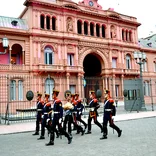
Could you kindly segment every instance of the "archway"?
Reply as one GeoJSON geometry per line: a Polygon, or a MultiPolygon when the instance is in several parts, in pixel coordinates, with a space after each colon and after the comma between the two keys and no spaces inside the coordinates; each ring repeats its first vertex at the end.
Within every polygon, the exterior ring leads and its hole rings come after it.
{"type": "Polygon", "coordinates": [[[85,72],[84,76],[87,77],[100,76],[101,72],[101,63],[97,56],[92,53],[90,54],[88,54],[85,58],[83,62],[84,72],[85,72]]]}
{"type": "Polygon", "coordinates": [[[88,102],[89,100],[89,91],[91,90],[98,91],[96,90],[101,89],[103,88],[102,84],[101,73],[102,69],[100,57],[94,53],[91,53],[89,54],[85,57],[83,62],[84,72],[85,72],[84,75],[84,80],[86,85],[84,87],[84,92],[85,98],[86,98],[88,102]]]}

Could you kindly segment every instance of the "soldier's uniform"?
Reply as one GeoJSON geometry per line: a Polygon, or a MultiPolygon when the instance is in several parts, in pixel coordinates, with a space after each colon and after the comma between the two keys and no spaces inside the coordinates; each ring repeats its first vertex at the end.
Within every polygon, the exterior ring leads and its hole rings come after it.
{"type": "Polygon", "coordinates": [[[90,96],[92,100],[90,101],[89,106],[90,109],[88,119],[88,132],[87,130],[86,134],[91,134],[91,122],[93,118],[94,120],[94,122],[101,130],[102,133],[103,131],[102,125],[98,122],[97,118],[98,114],[98,113],[97,109],[101,106],[98,104],[98,101],[95,96],[95,91],[90,91],[90,96]]]}
{"type": "Polygon", "coordinates": [[[115,108],[114,104],[114,100],[110,97],[110,91],[106,90],[105,93],[104,109],[103,120],[103,136],[99,139],[107,139],[108,130],[107,127],[108,121],[109,123],[111,128],[115,129],[117,131],[118,135],[118,137],[120,137],[122,132],[122,130],[121,130],[115,125],[113,120],[112,117],[112,116],[116,114],[112,112],[115,112],[114,108],[115,108]]]}
{"type": "Polygon", "coordinates": [[[63,111],[61,99],[60,101],[57,97],[59,93],[59,91],[55,90],[53,90],[53,97],[54,101],[53,108],[54,114],[52,122],[52,129],[50,133],[50,139],[49,143],[46,144],[47,146],[52,145],[54,145],[54,141],[55,137],[54,132],[56,128],[56,125],[58,125],[58,128],[61,134],[66,135],[64,136],[68,138],[68,144],[70,144],[72,140],[72,138],[67,132],[66,133],[62,127],[62,123],[63,111]]]}
{"type": "Polygon", "coordinates": [[[32,135],[39,135],[39,131],[40,127],[39,124],[41,123],[43,110],[44,104],[45,103],[41,100],[42,94],[41,93],[37,93],[37,104],[36,105],[37,109],[36,122],[36,130],[34,134],[32,135]]]}
{"type": "Polygon", "coordinates": [[[47,123],[48,119],[51,120],[51,116],[52,112],[51,104],[49,100],[50,95],[49,94],[45,94],[45,101],[43,109],[42,121],[41,126],[41,135],[39,139],[38,137],[38,140],[43,139],[45,139],[44,134],[45,136],[45,127],[48,128],[47,125],[48,127],[47,123]]]}
{"type": "MultiPolygon", "coordinates": [[[[82,115],[82,112],[84,108],[84,106],[81,101],[81,100],[77,98],[79,98],[79,94],[77,93],[75,94],[76,108],[76,120],[83,124],[85,128],[84,128],[86,131],[87,125],[83,119],[82,121],[82,117],[81,119],[82,115]]],[[[77,135],[79,132],[80,131],[77,131],[77,135]]]]}

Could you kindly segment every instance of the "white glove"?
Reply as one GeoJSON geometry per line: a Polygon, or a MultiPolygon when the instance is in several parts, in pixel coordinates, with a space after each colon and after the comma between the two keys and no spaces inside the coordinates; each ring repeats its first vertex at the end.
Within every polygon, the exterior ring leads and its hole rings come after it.
{"type": "Polygon", "coordinates": [[[59,124],[63,123],[62,122],[62,118],[59,119],[59,124]]]}
{"type": "Polygon", "coordinates": [[[42,115],[41,117],[43,120],[44,116],[44,115],[42,115]]]}

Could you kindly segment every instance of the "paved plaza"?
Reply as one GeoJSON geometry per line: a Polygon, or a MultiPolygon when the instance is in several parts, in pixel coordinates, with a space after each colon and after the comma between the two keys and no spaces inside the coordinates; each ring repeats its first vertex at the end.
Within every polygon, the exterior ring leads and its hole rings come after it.
{"type": "Polygon", "coordinates": [[[109,128],[109,134],[107,140],[98,140],[102,135],[99,128],[93,124],[92,129],[92,134],[81,136],[82,135],[77,135],[73,131],[73,140],[71,144],[67,144],[67,140],[64,136],[61,141],[61,138],[55,140],[55,145],[48,147],[44,145],[49,141],[49,139],[46,133],[46,140],[37,140],[38,136],[32,136],[32,132],[0,135],[0,155],[3,156],[63,156],[61,155],[68,156],[102,156],[106,155],[113,156],[156,156],[156,120],[156,117],[146,118],[134,120],[122,121],[115,122],[123,131],[122,137],[118,138],[115,131],[113,135],[113,130],[109,128]]]}

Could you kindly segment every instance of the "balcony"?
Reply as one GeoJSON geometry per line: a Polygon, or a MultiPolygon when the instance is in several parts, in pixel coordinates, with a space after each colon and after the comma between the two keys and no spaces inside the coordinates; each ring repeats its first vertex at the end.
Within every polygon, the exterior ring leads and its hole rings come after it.
{"type": "Polygon", "coordinates": [[[123,69],[124,74],[127,75],[139,75],[140,73],[141,72],[137,69],[123,69]]]}
{"type": "Polygon", "coordinates": [[[48,71],[51,72],[49,71],[54,72],[63,72],[64,70],[63,65],[53,65],[55,64],[51,65],[44,64],[41,64],[37,65],[33,65],[32,67],[34,72],[35,71],[48,71]]]}
{"type": "Polygon", "coordinates": [[[22,71],[29,70],[30,69],[29,65],[19,64],[20,65],[12,64],[0,64],[0,71],[22,71]]]}
{"type": "Polygon", "coordinates": [[[83,67],[77,66],[64,66],[65,71],[70,72],[75,72],[76,73],[80,71],[83,71],[83,67]]]}

